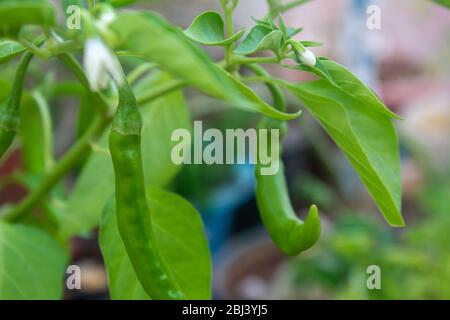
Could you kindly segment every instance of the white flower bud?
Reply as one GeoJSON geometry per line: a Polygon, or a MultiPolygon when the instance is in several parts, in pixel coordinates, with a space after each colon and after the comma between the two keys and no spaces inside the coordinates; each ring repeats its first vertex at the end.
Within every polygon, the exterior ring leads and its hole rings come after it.
{"type": "Polygon", "coordinates": [[[91,38],[86,41],[85,46],[83,62],[84,68],[92,91],[98,91],[107,87],[109,78],[110,76],[116,82],[117,86],[121,86],[123,83],[123,72],[120,64],[117,58],[102,41],[101,39],[96,37],[97,38],[91,38]]]}
{"type": "Polygon", "coordinates": [[[314,54],[309,50],[305,48],[305,50],[301,53],[300,54],[300,61],[305,64],[312,67],[316,65],[316,58],[314,54]]]}
{"type": "Polygon", "coordinates": [[[96,22],[96,26],[101,29],[104,30],[116,19],[116,13],[112,10],[105,10],[100,16],[100,17],[96,22]]]}

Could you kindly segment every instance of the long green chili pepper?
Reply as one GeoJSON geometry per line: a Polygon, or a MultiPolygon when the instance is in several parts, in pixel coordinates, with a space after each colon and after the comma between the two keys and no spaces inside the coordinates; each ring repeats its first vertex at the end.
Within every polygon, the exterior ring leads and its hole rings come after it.
{"type": "Polygon", "coordinates": [[[118,227],[132,265],[143,287],[152,299],[183,299],[184,295],[179,288],[159,254],[155,240],[151,222],[151,214],[147,201],[145,190],[144,177],[141,154],[141,136],[142,120],[136,104],[135,96],[127,82],[119,90],[119,104],[113,122],[109,140],[109,144],[115,172],[116,202],[118,227]]]}
{"type": "MultiPolygon", "coordinates": [[[[296,255],[314,245],[319,239],[321,230],[319,217],[317,207],[314,205],[310,207],[305,222],[298,218],[290,202],[287,184],[285,180],[284,166],[281,159],[279,159],[279,169],[277,173],[273,175],[261,175],[261,166],[259,163],[255,166],[256,186],[256,200],[263,223],[271,238],[281,251],[290,256],[296,255]]],[[[260,122],[259,127],[264,128],[275,128],[280,130],[280,141],[287,131],[287,125],[285,121],[281,121],[265,117],[260,122]]],[[[273,97],[274,106],[281,111],[285,110],[284,98],[278,86],[270,84],[268,87],[273,97]]],[[[258,75],[267,76],[267,71],[257,65],[249,65],[248,68],[258,75]]]]}
{"type": "Polygon", "coordinates": [[[11,93],[7,102],[6,105],[0,107],[0,159],[2,158],[12,143],[14,138],[17,133],[19,128],[20,112],[20,104],[25,75],[33,54],[27,51],[22,57],[19,63],[14,80],[11,93]]]}

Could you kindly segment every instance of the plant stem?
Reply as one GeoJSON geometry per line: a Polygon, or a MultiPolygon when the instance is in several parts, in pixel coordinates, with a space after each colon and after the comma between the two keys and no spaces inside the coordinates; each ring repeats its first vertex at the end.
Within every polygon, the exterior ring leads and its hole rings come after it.
{"type": "Polygon", "coordinates": [[[76,50],[80,48],[80,44],[74,41],[67,41],[56,44],[43,49],[38,46],[42,44],[45,39],[45,35],[41,35],[33,42],[30,41],[23,37],[19,37],[18,41],[29,51],[33,53],[36,56],[43,60],[47,60],[54,56],[59,55],[65,52],[76,50]]]}
{"type": "Polygon", "coordinates": [[[65,53],[67,54],[60,54],[58,57],[59,59],[73,74],[82,85],[85,88],[90,91],[89,87],[89,83],[87,78],[83,70],[83,69],[76,59],[71,54],[65,53]]]}
{"type": "Polygon", "coordinates": [[[242,77],[241,79],[246,82],[269,82],[270,80],[270,78],[263,76],[250,76],[246,77],[242,77]]]}
{"type": "Polygon", "coordinates": [[[95,3],[95,0],[88,0],[87,3],[89,11],[92,11],[95,3]]]}
{"type": "Polygon", "coordinates": [[[136,81],[144,74],[152,70],[157,67],[158,67],[158,65],[153,63],[143,63],[130,72],[127,77],[127,80],[130,85],[134,83],[136,81]]]}
{"type": "Polygon", "coordinates": [[[111,119],[107,117],[100,117],[102,118],[97,118],[82,138],[75,143],[73,147],[69,150],[59,162],[55,164],[50,173],[45,177],[37,188],[30,193],[15,207],[8,212],[5,213],[3,217],[6,221],[16,222],[33,209],[47,194],[53,187],[69,170],[73,168],[89,149],[91,140],[102,133],[110,123],[111,119]]]}
{"type": "MultiPolygon", "coordinates": [[[[230,6],[228,5],[228,1],[222,1],[222,5],[225,17],[226,29],[226,37],[231,37],[234,33],[234,25],[233,16],[234,6],[230,6]]],[[[225,52],[224,52],[227,65],[233,68],[233,55],[234,43],[229,43],[225,48],[225,52]]]]}
{"type": "Polygon", "coordinates": [[[234,59],[236,63],[240,64],[244,64],[263,63],[277,63],[281,60],[277,57],[246,57],[238,56],[234,59]]]}
{"type": "Polygon", "coordinates": [[[107,103],[102,95],[96,92],[92,92],[90,89],[89,82],[86,76],[82,67],[75,58],[74,56],[68,53],[64,53],[57,56],[63,64],[72,72],[77,79],[82,85],[93,97],[96,101],[95,105],[99,107],[101,112],[107,116],[110,116],[112,111],[109,107],[107,103]]]}
{"type": "Polygon", "coordinates": [[[137,97],[136,96],[137,104],[140,105],[147,103],[167,94],[170,92],[180,88],[187,84],[186,83],[186,82],[182,80],[177,80],[177,79],[166,83],[166,84],[159,86],[154,90],[150,92],[147,94],[137,97]]]}
{"type": "Polygon", "coordinates": [[[34,42],[32,42],[23,37],[19,36],[18,40],[27,50],[31,52],[36,56],[40,58],[45,60],[49,58],[50,56],[49,52],[46,50],[41,49],[40,47],[44,42],[46,39],[45,35],[41,35],[35,39],[34,42]]]}

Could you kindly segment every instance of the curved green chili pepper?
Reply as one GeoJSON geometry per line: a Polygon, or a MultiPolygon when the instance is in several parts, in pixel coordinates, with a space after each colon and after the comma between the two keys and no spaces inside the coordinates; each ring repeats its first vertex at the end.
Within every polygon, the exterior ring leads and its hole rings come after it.
{"type": "Polygon", "coordinates": [[[152,299],[182,299],[184,296],[163,261],[158,251],[152,228],[151,217],[145,191],[144,177],[141,154],[141,133],[142,123],[141,116],[137,108],[135,97],[129,85],[125,83],[119,90],[119,103],[110,134],[109,143],[115,174],[117,218],[119,230],[132,265],[143,287],[152,299]]]}
{"type": "Polygon", "coordinates": [[[25,74],[28,66],[33,56],[31,52],[26,52],[21,58],[14,80],[11,93],[6,104],[0,108],[0,159],[1,159],[12,143],[15,136],[19,129],[20,109],[20,104],[25,74]]]}
{"type": "MultiPolygon", "coordinates": [[[[255,165],[256,187],[256,200],[263,223],[271,238],[281,251],[290,256],[296,255],[314,245],[318,240],[320,236],[320,221],[316,205],[311,206],[309,210],[305,221],[300,220],[297,216],[290,202],[287,185],[285,180],[284,167],[281,159],[279,159],[279,171],[274,175],[261,175],[261,164],[255,165]]],[[[286,133],[288,128],[286,122],[264,117],[260,122],[259,127],[270,129],[274,128],[280,130],[280,140],[286,133]]],[[[281,90],[277,85],[271,84],[266,84],[272,95],[274,105],[278,110],[285,111],[285,101],[281,90]]],[[[267,71],[255,64],[246,66],[256,74],[260,76],[270,76],[267,71]]]]}
{"type": "Polygon", "coordinates": [[[290,203],[286,181],[285,181],[283,164],[280,159],[280,166],[278,172],[274,175],[260,175],[260,165],[256,165],[256,199],[262,220],[265,227],[275,244],[286,254],[290,256],[296,255],[314,245],[318,240],[320,236],[320,221],[316,205],[311,206],[304,222],[297,217],[290,203]]]}

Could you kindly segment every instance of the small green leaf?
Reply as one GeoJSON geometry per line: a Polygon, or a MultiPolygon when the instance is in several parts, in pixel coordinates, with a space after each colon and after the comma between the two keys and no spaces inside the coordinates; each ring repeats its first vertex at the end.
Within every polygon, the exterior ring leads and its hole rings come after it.
{"type": "Polygon", "coordinates": [[[112,26],[119,36],[126,50],[136,53],[151,62],[157,63],[174,76],[182,79],[205,93],[229,102],[233,106],[247,111],[262,113],[271,117],[283,120],[295,119],[300,113],[288,114],[277,110],[260,99],[247,87],[235,79],[221,68],[214,64],[208,56],[185,37],[182,32],[168,23],[161,17],[152,13],[122,13],[115,21],[112,26]],[[151,35],[151,41],[148,40],[151,35]]]}
{"type": "MultiPolygon", "coordinates": [[[[156,188],[150,188],[148,194],[150,212],[152,219],[152,225],[160,254],[174,276],[179,286],[188,299],[211,299],[211,260],[202,222],[199,214],[191,204],[178,195],[156,188]]],[[[113,198],[107,205],[103,213],[100,228],[100,246],[106,265],[108,273],[110,294],[113,299],[149,299],[137,277],[130,262],[118,230],[113,198]]]]}
{"type": "Polygon", "coordinates": [[[245,31],[245,28],[239,31],[233,35],[227,38],[224,37],[224,23],[222,18],[220,14],[216,12],[212,11],[204,12],[195,18],[189,28],[184,31],[185,35],[192,40],[198,43],[209,46],[225,46],[238,40],[242,35],[245,31]]]}
{"type": "MultiPolygon", "coordinates": [[[[393,226],[405,226],[401,213],[401,198],[400,165],[398,141],[394,126],[390,115],[385,112],[381,112],[378,106],[368,99],[364,102],[347,93],[326,80],[320,80],[293,85],[284,83],[292,94],[299,98],[345,154],[353,166],[386,219],[393,226]]],[[[354,92],[359,90],[355,88],[354,92]]]]}
{"type": "Polygon", "coordinates": [[[0,300],[23,299],[58,299],[62,298],[64,277],[64,271],[67,258],[63,250],[57,242],[46,233],[35,228],[23,225],[15,224],[10,224],[0,221],[0,300]]]}
{"type": "Polygon", "coordinates": [[[288,27],[287,27],[283,18],[281,14],[279,14],[278,17],[278,21],[279,29],[282,33],[286,41],[286,39],[288,35],[288,27]]]}
{"type": "Polygon", "coordinates": [[[9,36],[16,36],[18,32],[23,25],[29,25],[52,26],[55,24],[56,20],[55,10],[52,4],[46,0],[23,0],[19,1],[11,0],[2,0],[0,3],[0,36],[8,35],[9,36]]]}
{"type": "Polygon", "coordinates": [[[280,48],[282,42],[283,36],[282,32],[278,30],[274,30],[265,26],[261,25],[256,25],[234,51],[237,54],[246,55],[254,53],[259,51],[266,50],[271,50],[276,53],[280,48]]]}
{"type": "Polygon", "coordinates": [[[24,51],[25,51],[25,47],[19,43],[15,41],[7,39],[0,39],[0,64],[8,61],[14,58],[24,51]]]}
{"type": "Polygon", "coordinates": [[[21,106],[20,134],[22,142],[22,154],[24,165],[27,171],[32,174],[43,174],[49,169],[53,162],[52,150],[53,146],[52,135],[52,123],[49,108],[45,99],[40,92],[34,91],[31,96],[25,95],[21,106]]]}
{"type": "MultiPolygon", "coordinates": [[[[186,105],[181,91],[176,91],[140,107],[143,120],[142,141],[142,153],[145,177],[147,185],[162,186],[168,183],[181,167],[173,163],[170,157],[172,149],[171,136],[173,130],[180,128],[190,129],[190,120],[186,105]]],[[[108,131],[96,148],[100,150],[92,154],[85,165],[68,200],[67,208],[61,218],[59,235],[63,238],[68,238],[81,232],[87,232],[98,224],[105,201],[114,191],[114,173],[108,149],[108,137],[108,131]]],[[[135,91],[137,96],[150,88],[155,88],[170,80],[166,74],[158,73],[143,81],[136,86],[135,91]]]]}
{"type": "Polygon", "coordinates": [[[287,33],[286,35],[288,39],[289,39],[298,34],[302,32],[303,30],[303,28],[294,28],[288,27],[287,29],[287,33]]]}
{"type": "Polygon", "coordinates": [[[272,30],[278,30],[278,29],[273,20],[271,19],[273,18],[267,17],[269,18],[259,19],[252,18],[256,23],[256,25],[266,27],[272,30]]]}

